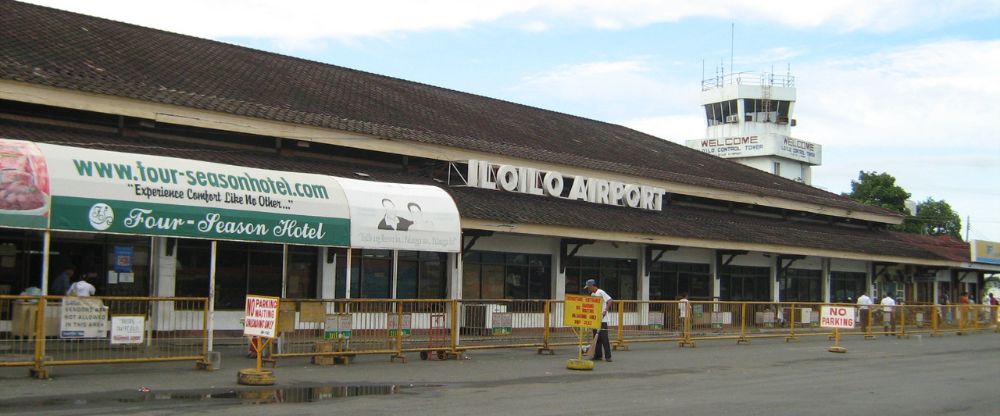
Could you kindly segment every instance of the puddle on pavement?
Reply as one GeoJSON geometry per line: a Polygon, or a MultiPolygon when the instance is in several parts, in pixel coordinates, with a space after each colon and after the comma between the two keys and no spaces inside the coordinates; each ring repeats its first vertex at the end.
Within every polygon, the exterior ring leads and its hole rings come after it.
{"type": "Polygon", "coordinates": [[[144,404],[156,405],[183,402],[191,403],[205,401],[211,404],[254,405],[289,403],[307,403],[353,397],[404,394],[402,385],[344,385],[342,386],[320,386],[269,388],[258,388],[234,390],[217,390],[204,392],[191,390],[158,392],[154,391],[117,392],[83,398],[71,397],[26,399],[6,402],[4,407],[17,406],[67,406],[80,407],[108,405],[112,403],[127,404],[144,404]]]}

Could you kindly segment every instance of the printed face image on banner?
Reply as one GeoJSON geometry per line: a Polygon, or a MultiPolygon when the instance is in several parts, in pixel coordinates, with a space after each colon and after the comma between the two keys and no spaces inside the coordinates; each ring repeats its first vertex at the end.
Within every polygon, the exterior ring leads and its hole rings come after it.
{"type": "Polygon", "coordinates": [[[444,190],[431,186],[387,183],[338,178],[349,200],[351,220],[351,246],[358,248],[411,250],[446,252],[458,252],[460,239],[460,218],[453,200],[444,190]]]}

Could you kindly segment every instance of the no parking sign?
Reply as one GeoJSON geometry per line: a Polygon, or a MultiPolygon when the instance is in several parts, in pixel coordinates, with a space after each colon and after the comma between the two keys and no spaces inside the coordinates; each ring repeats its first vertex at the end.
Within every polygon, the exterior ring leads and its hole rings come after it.
{"type": "Polygon", "coordinates": [[[821,309],[821,317],[820,321],[821,327],[853,329],[855,325],[855,308],[851,307],[836,306],[824,305],[821,309]]]}

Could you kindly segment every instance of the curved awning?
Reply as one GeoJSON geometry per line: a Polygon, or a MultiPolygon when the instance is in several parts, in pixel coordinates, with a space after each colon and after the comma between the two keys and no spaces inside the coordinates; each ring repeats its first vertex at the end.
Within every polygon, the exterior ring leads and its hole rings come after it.
{"type": "Polygon", "coordinates": [[[98,150],[0,138],[0,226],[26,228],[314,245],[458,252],[460,236],[459,214],[449,195],[440,189],[428,186],[359,181],[322,175],[269,170],[159,156],[98,150]],[[381,203],[386,199],[398,204],[403,209],[417,205],[412,211],[423,215],[416,221],[410,214],[388,215],[381,203]],[[393,229],[379,230],[379,222],[369,223],[379,215],[394,224],[393,229]]]}

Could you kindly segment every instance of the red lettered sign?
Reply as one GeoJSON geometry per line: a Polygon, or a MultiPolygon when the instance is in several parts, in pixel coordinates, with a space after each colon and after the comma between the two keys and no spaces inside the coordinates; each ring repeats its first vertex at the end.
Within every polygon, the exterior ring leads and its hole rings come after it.
{"type": "Polygon", "coordinates": [[[824,305],[821,309],[820,324],[821,327],[852,329],[855,325],[855,308],[851,307],[835,306],[824,305]]]}

